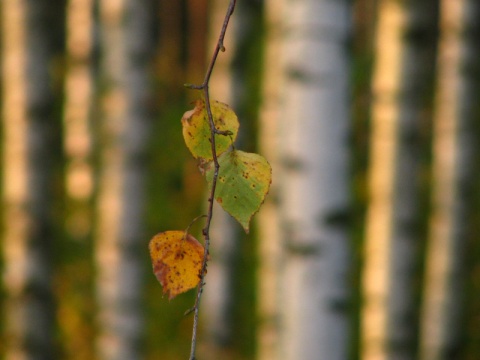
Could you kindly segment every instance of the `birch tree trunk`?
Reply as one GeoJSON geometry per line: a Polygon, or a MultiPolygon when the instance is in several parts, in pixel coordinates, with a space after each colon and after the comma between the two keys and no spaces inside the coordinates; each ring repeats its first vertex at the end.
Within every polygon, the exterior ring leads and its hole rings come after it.
{"type": "Polygon", "coordinates": [[[149,79],[149,64],[152,47],[152,23],[154,14],[151,0],[121,0],[117,1],[105,0],[100,3],[101,38],[103,51],[101,64],[104,92],[101,97],[102,119],[99,142],[100,148],[100,174],[98,194],[96,237],[97,289],[99,312],[98,319],[100,331],[97,346],[99,359],[140,359],[143,322],[141,305],[142,293],[142,253],[145,249],[143,215],[145,198],[144,189],[145,155],[149,121],[151,99],[149,79]]]}
{"type": "Polygon", "coordinates": [[[474,147],[474,154],[471,160],[473,174],[465,187],[465,193],[462,189],[463,198],[468,194],[470,209],[469,213],[470,229],[468,236],[469,245],[465,251],[467,261],[469,265],[468,297],[466,307],[462,312],[463,318],[465,322],[462,327],[466,338],[463,344],[461,356],[467,359],[474,359],[480,352],[480,301],[480,275],[480,243],[477,238],[480,231],[480,167],[476,164],[480,164],[480,104],[478,100],[480,96],[480,54],[480,22],[473,20],[480,18],[480,2],[470,1],[468,5],[468,10],[464,33],[467,49],[467,55],[463,68],[466,73],[465,77],[468,81],[468,87],[465,91],[469,99],[464,111],[471,116],[468,128],[463,134],[469,134],[469,143],[474,147]]]}
{"type": "MultiPolygon", "coordinates": [[[[238,246],[239,234],[232,218],[215,202],[214,207],[214,214],[210,232],[212,241],[211,252],[211,259],[208,266],[208,285],[204,293],[202,303],[202,312],[207,334],[204,352],[207,358],[228,358],[227,352],[232,343],[233,329],[233,279],[235,267],[235,259],[238,254],[238,246]]],[[[232,95],[233,87],[231,61],[235,51],[235,38],[231,27],[226,34],[225,43],[226,51],[221,53],[217,60],[214,73],[209,86],[211,99],[221,101],[235,108],[235,102],[232,95]]],[[[210,61],[213,51],[217,43],[219,34],[223,24],[228,3],[224,1],[211,1],[209,9],[208,49],[206,63],[210,61]]],[[[236,15],[232,20],[232,25],[238,20],[236,15]]]]}
{"type": "Polygon", "coordinates": [[[349,68],[346,44],[351,21],[348,1],[305,1],[287,1],[282,15],[284,26],[282,53],[284,60],[281,71],[284,79],[282,86],[280,159],[282,167],[280,181],[281,241],[284,253],[282,264],[280,309],[281,319],[281,334],[279,359],[299,359],[312,360],[320,357],[333,360],[346,359],[348,351],[349,264],[348,218],[350,211],[348,177],[348,80],[349,68]]]}
{"type": "MultiPolygon", "coordinates": [[[[250,270],[241,268],[242,254],[242,241],[246,237],[244,232],[237,222],[216,203],[214,203],[214,214],[211,229],[212,244],[208,272],[208,290],[204,292],[203,308],[204,319],[209,336],[208,356],[214,358],[229,358],[240,347],[242,342],[235,338],[240,330],[249,320],[243,318],[235,322],[238,308],[249,301],[247,295],[241,299],[234,297],[239,293],[238,284],[251,281],[249,275],[250,270]],[[236,345],[237,349],[232,348],[236,345]]],[[[253,13],[258,11],[258,6],[252,1],[248,0],[237,3],[236,8],[224,41],[226,51],[221,53],[217,59],[214,72],[210,82],[210,98],[229,104],[239,117],[241,124],[241,130],[235,146],[242,147],[250,136],[248,123],[253,121],[243,116],[248,105],[246,98],[247,85],[244,74],[249,62],[245,58],[248,51],[252,45],[252,37],[257,36],[254,22],[258,17],[253,13]]],[[[207,62],[210,60],[223,24],[228,4],[223,1],[213,1],[210,8],[209,35],[209,49],[207,53],[207,62]]],[[[245,353],[250,350],[243,348],[239,350],[245,353]]]]}
{"type": "Polygon", "coordinates": [[[365,265],[363,279],[364,307],[362,311],[362,359],[414,359],[417,329],[415,299],[415,272],[418,267],[418,262],[421,198],[419,177],[422,111],[425,105],[422,100],[427,89],[433,62],[431,46],[427,46],[428,32],[435,22],[435,12],[430,1],[399,2],[394,0],[379,1],[375,47],[376,61],[373,73],[372,129],[370,154],[369,181],[370,200],[367,211],[365,249],[365,265]]]}
{"type": "Polygon", "coordinates": [[[56,123],[53,114],[53,104],[52,79],[50,74],[52,55],[51,33],[49,32],[48,1],[28,1],[6,0],[1,3],[1,14],[3,55],[2,64],[3,179],[2,187],[3,207],[3,235],[4,271],[3,278],[6,295],[4,312],[5,318],[5,359],[54,359],[53,339],[54,315],[53,297],[51,284],[52,276],[51,268],[52,260],[53,223],[51,214],[53,161],[56,151],[54,133],[56,123]]]}
{"type": "Polygon", "coordinates": [[[262,102],[260,109],[259,140],[259,152],[267,158],[272,168],[272,182],[269,193],[258,215],[259,262],[258,269],[258,315],[259,319],[258,330],[257,360],[268,360],[278,358],[279,338],[279,303],[278,305],[280,280],[279,276],[282,257],[280,237],[279,211],[277,204],[279,194],[278,183],[280,167],[278,150],[279,146],[279,124],[281,109],[281,84],[282,68],[280,63],[282,39],[282,15],[286,2],[282,0],[267,0],[265,4],[266,33],[263,75],[262,102]]]}
{"type": "Polygon", "coordinates": [[[62,296],[57,305],[59,327],[64,341],[62,341],[64,357],[79,360],[93,359],[93,337],[91,326],[94,316],[90,310],[93,279],[91,275],[93,268],[91,260],[91,243],[93,215],[92,201],[94,186],[92,159],[92,131],[90,122],[93,106],[93,77],[92,56],[93,34],[93,0],[69,0],[66,9],[66,48],[67,64],[64,82],[63,138],[65,161],[65,199],[64,222],[65,236],[62,257],[69,259],[61,264],[61,271],[56,280],[62,284],[62,296]]]}
{"type": "Polygon", "coordinates": [[[406,31],[403,35],[406,43],[402,61],[401,89],[398,94],[399,108],[397,130],[397,145],[394,174],[393,203],[394,210],[392,223],[391,244],[388,255],[389,261],[389,288],[386,333],[390,359],[401,360],[415,359],[418,347],[419,324],[418,320],[419,308],[418,302],[419,256],[421,242],[426,232],[426,226],[421,213],[425,210],[426,190],[422,185],[422,157],[418,154],[425,154],[428,141],[422,133],[422,128],[425,128],[427,108],[431,103],[429,93],[431,88],[434,68],[435,44],[436,6],[435,1],[413,1],[408,2],[406,31]]]}
{"type": "Polygon", "coordinates": [[[426,360],[452,359],[461,356],[462,319],[465,288],[465,253],[468,205],[472,191],[474,170],[477,164],[473,163],[474,144],[478,142],[473,131],[474,125],[474,108],[478,101],[478,93],[473,92],[475,76],[469,72],[472,63],[479,58],[474,58],[472,50],[478,47],[478,39],[471,36],[471,30],[478,22],[478,2],[473,0],[445,1],[440,2],[440,37],[438,57],[438,73],[433,135],[433,169],[432,212],[430,223],[430,237],[427,252],[421,340],[421,359],[426,360]]]}
{"type": "Polygon", "coordinates": [[[92,109],[92,98],[93,92],[91,60],[93,27],[93,0],[70,0],[67,9],[67,41],[68,67],[65,80],[64,135],[65,150],[67,162],[66,175],[66,191],[69,201],[76,203],[71,206],[72,210],[67,217],[67,231],[70,236],[78,240],[86,237],[91,232],[91,216],[89,212],[89,204],[93,190],[93,170],[91,164],[91,148],[92,144],[90,124],[90,117],[92,109]]]}

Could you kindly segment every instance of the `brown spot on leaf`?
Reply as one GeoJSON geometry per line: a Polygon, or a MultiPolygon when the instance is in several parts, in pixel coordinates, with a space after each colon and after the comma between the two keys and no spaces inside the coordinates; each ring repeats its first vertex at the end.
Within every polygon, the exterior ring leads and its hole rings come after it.
{"type": "Polygon", "coordinates": [[[164,294],[168,292],[170,299],[198,285],[199,280],[197,275],[201,269],[201,262],[204,250],[202,245],[190,234],[185,235],[185,231],[168,231],[157,235],[150,241],[149,248],[152,261],[153,271],[158,280],[162,285],[164,294]]]}

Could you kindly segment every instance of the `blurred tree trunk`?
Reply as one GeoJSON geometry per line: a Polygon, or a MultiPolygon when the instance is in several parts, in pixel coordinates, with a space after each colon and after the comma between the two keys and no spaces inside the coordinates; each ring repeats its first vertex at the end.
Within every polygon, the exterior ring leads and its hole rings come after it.
{"type": "Polygon", "coordinates": [[[89,204],[93,190],[93,172],[90,159],[92,142],[90,124],[90,118],[92,107],[93,84],[91,62],[93,26],[93,0],[69,0],[67,14],[67,48],[68,64],[65,81],[64,130],[64,139],[67,164],[66,169],[66,193],[71,203],[71,210],[66,219],[68,235],[79,240],[84,238],[91,232],[91,220],[89,212],[89,204]]]}
{"type": "Polygon", "coordinates": [[[463,331],[462,320],[465,298],[465,253],[468,213],[475,180],[474,146],[478,141],[473,130],[475,125],[474,110],[478,103],[478,93],[471,90],[475,87],[476,75],[471,73],[473,63],[478,61],[478,55],[479,39],[473,36],[473,29],[478,23],[478,2],[473,0],[451,1],[445,0],[440,2],[440,37],[438,57],[438,72],[433,134],[433,169],[432,212],[430,223],[430,236],[426,261],[425,288],[423,308],[421,350],[421,358],[425,360],[436,360],[462,358],[462,341],[463,331]]]}
{"type": "Polygon", "coordinates": [[[105,0],[100,3],[101,56],[102,86],[101,101],[102,119],[99,130],[100,166],[96,232],[97,293],[99,310],[98,320],[100,333],[97,341],[98,356],[102,359],[139,359],[142,351],[140,343],[143,329],[142,306],[142,260],[146,245],[143,220],[145,196],[144,189],[145,155],[152,101],[150,89],[149,74],[151,57],[154,14],[153,0],[129,0],[117,1],[105,0]]]}
{"type": "Polygon", "coordinates": [[[2,46],[2,63],[3,179],[2,189],[3,205],[3,236],[5,303],[5,359],[51,359],[55,358],[53,346],[54,309],[51,280],[53,229],[52,209],[53,199],[53,162],[59,149],[55,146],[55,128],[58,124],[53,114],[52,67],[53,46],[52,37],[54,27],[49,16],[50,6],[49,1],[31,1],[5,0],[1,2],[2,46]]]}
{"type": "Polygon", "coordinates": [[[349,69],[347,43],[351,22],[349,1],[289,1],[285,5],[282,17],[282,73],[280,115],[281,134],[279,143],[280,149],[281,175],[278,179],[281,223],[280,240],[284,254],[282,261],[280,306],[281,326],[279,359],[315,359],[319,357],[334,360],[347,358],[349,339],[349,261],[349,225],[350,207],[348,177],[348,127],[349,117],[348,104],[349,94],[348,83],[349,69]]]}
{"type": "MultiPolygon", "coordinates": [[[[208,272],[208,288],[203,297],[203,314],[208,334],[208,356],[214,358],[231,358],[242,342],[235,338],[249,320],[245,318],[236,321],[236,316],[241,306],[248,302],[247,295],[242,300],[234,296],[239,292],[238,287],[239,282],[245,283],[251,280],[247,270],[240,268],[242,257],[242,247],[241,242],[245,237],[245,233],[236,221],[216,203],[214,203],[214,215],[211,230],[212,245],[211,250],[212,259],[209,263],[208,272]]],[[[244,74],[249,61],[245,58],[249,47],[252,46],[252,36],[258,36],[258,32],[254,33],[256,26],[253,22],[257,20],[253,11],[258,11],[251,0],[238,2],[224,41],[226,51],[220,53],[216,63],[214,72],[210,82],[210,98],[229,104],[240,118],[242,129],[235,146],[244,147],[246,139],[250,137],[249,130],[249,123],[253,121],[242,116],[251,104],[244,100],[247,86],[244,74]],[[235,61],[240,57],[242,61],[235,61]]],[[[210,4],[209,39],[209,46],[206,59],[209,62],[219,36],[226,14],[228,4],[223,1],[214,1],[210,4]]],[[[241,348],[239,352],[246,354],[250,349],[241,348]]]]}
{"type": "Polygon", "coordinates": [[[468,217],[469,221],[468,247],[465,251],[469,272],[466,310],[462,312],[464,321],[463,328],[466,332],[466,339],[464,348],[465,352],[460,355],[467,359],[475,359],[480,353],[480,300],[480,254],[480,241],[478,241],[480,232],[480,167],[476,165],[480,163],[480,102],[476,100],[480,98],[480,55],[480,22],[474,19],[480,19],[480,2],[469,1],[465,32],[468,49],[468,54],[463,68],[468,75],[470,89],[466,90],[470,99],[468,110],[471,117],[469,129],[475,155],[471,161],[474,174],[470,179],[473,183],[467,190],[474,189],[468,196],[471,202],[470,212],[468,217]]]}
{"type": "Polygon", "coordinates": [[[66,41],[67,63],[64,82],[65,101],[63,111],[63,124],[65,167],[65,205],[64,218],[66,237],[63,242],[62,257],[65,261],[57,277],[62,298],[58,303],[58,318],[60,328],[65,340],[62,344],[65,352],[64,357],[79,359],[93,359],[93,333],[91,325],[94,317],[91,311],[92,300],[93,268],[91,258],[91,243],[93,212],[92,203],[93,187],[92,146],[91,117],[93,101],[92,55],[93,31],[93,14],[94,4],[93,0],[68,0],[66,12],[66,41]]]}
{"type": "MultiPolygon", "coordinates": [[[[181,99],[185,90],[179,84],[185,83],[186,73],[184,62],[184,51],[183,47],[184,43],[183,28],[183,14],[182,10],[183,6],[183,1],[160,1],[159,4],[159,43],[157,49],[158,64],[156,70],[156,77],[161,80],[160,84],[161,88],[160,97],[157,101],[161,104],[167,104],[171,101],[176,101],[176,99],[181,99]]],[[[193,80],[188,81],[193,82],[193,80]]]]}
{"type": "Polygon", "coordinates": [[[281,111],[281,83],[282,69],[280,61],[282,38],[282,15],[285,5],[285,0],[267,0],[265,4],[265,19],[266,24],[265,47],[263,74],[262,103],[260,109],[259,140],[259,152],[267,158],[272,167],[272,182],[269,193],[258,215],[259,262],[258,269],[258,339],[257,360],[268,360],[278,358],[279,336],[279,308],[278,304],[280,283],[279,274],[281,267],[281,251],[279,214],[277,204],[279,194],[278,185],[280,166],[278,157],[279,141],[279,123],[281,111]]]}
{"type": "MultiPolygon", "coordinates": [[[[207,32],[210,32],[210,38],[214,38],[217,29],[213,24],[218,25],[217,18],[220,15],[222,4],[215,4],[215,2],[210,2],[206,0],[187,0],[188,7],[187,28],[187,49],[188,47],[186,66],[186,71],[189,82],[197,83],[202,83],[206,69],[206,64],[210,59],[210,52],[205,57],[207,44],[211,39],[208,39],[207,32]],[[208,21],[208,13],[213,15],[212,21],[208,21]]],[[[194,92],[189,93],[196,98],[198,94],[194,92]]],[[[222,5],[226,6],[225,1],[222,5]]]]}
{"type": "Polygon", "coordinates": [[[432,1],[416,1],[400,2],[393,0],[379,1],[377,27],[375,41],[375,63],[373,74],[372,129],[370,151],[369,184],[370,199],[367,211],[365,250],[365,265],[363,279],[364,307],[362,313],[362,359],[413,359],[416,348],[416,337],[418,326],[415,320],[417,314],[415,285],[419,251],[421,196],[419,175],[422,144],[420,133],[427,92],[432,69],[433,55],[431,30],[435,24],[435,13],[432,1]]]}
{"type": "Polygon", "coordinates": [[[396,138],[397,144],[394,174],[393,205],[391,243],[388,255],[389,259],[389,289],[387,316],[387,341],[390,359],[415,359],[418,346],[419,321],[418,286],[420,274],[420,250],[426,231],[426,222],[422,216],[427,200],[426,190],[422,182],[422,170],[425,165],[420,154],[426,154],[428,150],[425,145],[429,142],[422,130],[426,128],[428,108],[431,104],[431,91],[434,69],[436,34],[437,5],[435,0],[412,0],[408,2],[406,32],[402,35],[406,40],[402,63],[401,87],[398,92],[399,108],[396,138]]]}
{"type": "MultiPolygon", "coordinates": [[[[211,259],[208,266],[207,287],[202,299],[202,312],[207,334],[206,340],[205,357],[212,358],[229,358],[228,350],[231,350],[232,338],[234,333],[233,314],[234,274],[236,259],[239,254],[239,233],[234,221],[218,204],[214,202],[214,215],[211,230],[212,245],[211,250],[211,259]]],[[[234,85],[232,73],[231,62],[236,46],[232,23],[238,21],[238,11],[236,11],[224,42],[227,50],[219,54],[209,86],[211,99],[217,100],[228,104],[235,109],[235,101],[232,95],[234,85]]],[[[210,1],[209,8],[208,50],[206,54],[206,61],[199,64],[209,63],[214,49],[217,43],[219,34],[223,24],[228,4],[224,1],[210,1]]],[[[192,74],[194,66],[190,65],[192,74]]],[[[203,75],[207,69],[203,68],[203,75]]]]}

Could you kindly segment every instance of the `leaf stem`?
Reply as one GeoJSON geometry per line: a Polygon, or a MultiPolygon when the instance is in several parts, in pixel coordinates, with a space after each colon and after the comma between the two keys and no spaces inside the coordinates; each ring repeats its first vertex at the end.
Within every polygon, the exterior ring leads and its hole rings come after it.
{"type": "Polygon", "coordinates": [[[215,144],[215,134],[228,135],[228,133],[216,130],[210,105],[209,92],[209,83],[218,55],[220,51],[226,51],[223,43],[230,18],[234,11],[236,0],[230,0],[221,31],[207,71],[203,83],[199,85],[186,84],[185,86],[191,89],[202,90],[204,94],[205,104],[209,122],[211,137],[211,147],[215,170],[212,180],[212,184],[208,200],[209,203],[205,226],[202,231],[204,239],[204,254],[200,278],[200,282],[197,289],[196,300],[194,306],[194,317],[190,356],[188,360],[195,360],[195,356],[197,336],[200,303],[201,297],[205,283],[204,281],[206,273],[210,242],[210,226],[213,214],[213,205],[220,164],[219,166],[215,144]]]}

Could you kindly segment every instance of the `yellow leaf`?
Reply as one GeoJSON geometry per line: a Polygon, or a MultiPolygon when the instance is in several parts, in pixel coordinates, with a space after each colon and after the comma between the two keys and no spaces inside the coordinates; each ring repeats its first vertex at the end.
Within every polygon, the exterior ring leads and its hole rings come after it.
{"type": "Polygon", "coordinates": [[[149,249],[154,273],[163,288],[163,294],[169,292],[169,301],[179,294],[197,286],[200,280],[200,276],[204,253],[204,248],[194,237],[184,231],[166,231],[156,235],[150,240],[149,249]]]}
{"type": "MultiPolygon", "coordinates": [[[[209,122],[204,100],[197,100],[194,109],[186,112],[181,119],[184,138],[186,145],[194,157],[209,161],[213,159],[211,147],[211,134],[209,122]]],[[[237,137],[239,126],[238,118],[232,109],[226,104],[213,100],[210,103],[214,124],[217,130],[230,132],[230,136],[220,135],[215,135],[216,153],[218,156],[228,150],[237,137]]]]}

